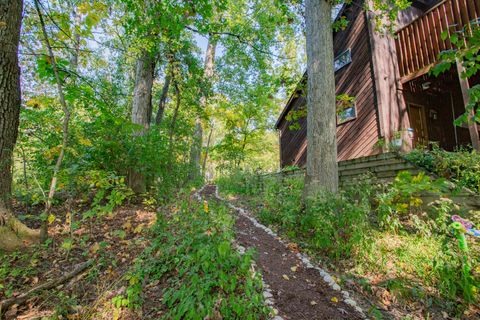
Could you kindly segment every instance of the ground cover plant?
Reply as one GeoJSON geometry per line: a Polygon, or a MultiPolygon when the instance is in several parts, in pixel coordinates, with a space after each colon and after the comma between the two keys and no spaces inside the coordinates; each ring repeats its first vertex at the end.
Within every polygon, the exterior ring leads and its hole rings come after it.
{"type": "Polygon", "coordinates": [[[416,149],[405,155],[406,158],[421,167],[425,168],[441,177],[447,178],[455,182],[460,187],[465,187],[477,193],[480,193],[480,153],[471,150],[463,149],[457,150],[454,152],[445,151],[434,145],[431,150],[425,149],[416,149]]]}
{"type": "MultiPolygon", "coordinates": [[[[225,206],[210,202],[199,203],[188,198],[188,194],[180,197],[165,213],[158,216],[157,222],[151,231],[153,237],[150,245],[136,262],[135,266],[130,276],[130,285],[124,296],[115,301],[135,308],[139,304],[143,303],[142,298],[146,295],[142,292],[142,286],[151,287],[151,283],[160,285],[161,299],[152,311],[151,316],[163,319],[267,319],[270,311],[264,304],[260,274],[252,268],[253,252],[248,251],[243,255],[237,252],[232,243],[234,218],[225,206]]],[[[147,292],[149,297],[153,292],[147,292]]]]}
{"type": "MultiPolygon", "coordinates": [[[[474,237],[468,238],[469,252],[466,262],[450,227],[452,214],[467,214],[441,193],[446,183],[441,179],[434,181],[424,174],[412,175],[407,172],[401,172],[392,184],[387,185],[376,183],[373,178],[366,178],[356,182],[354,187],[345,187],[339,195],[326,194],[316,199],[306,209],[302,204],[302,177],[273,175],[263,177],[260,182],[258,175],[236,172],[233,176],[236,182],[229,182],[227,176],[218,180],[220,190],[231,197],[235,195],[248,200],[241,203],[251,207],[262,222],[275,228],[282,234],[298,244],[311,254],[318,257],[323,264],[336,271],[346,284],[351,284],[379,304],[379,310],[372,308],[371,315],[380,318],[389,316],[380,312],[388,311],[399,316],[413,315],[428,318],[442,317],[442,311],[455,317],[468,318],[478,311],[475,307],[479,300],[478,289],[480,283],[479,272],[480,246],[474,237]],[[420,195],[424,192],[434,193],[438,195],[432,203],[423,203],[420,195]],[[467,262],[472,268],[467,275],[462,270],[467,262]]],[[[478,224],[478,216],[471,212],[469,218],[478,224]]]]}

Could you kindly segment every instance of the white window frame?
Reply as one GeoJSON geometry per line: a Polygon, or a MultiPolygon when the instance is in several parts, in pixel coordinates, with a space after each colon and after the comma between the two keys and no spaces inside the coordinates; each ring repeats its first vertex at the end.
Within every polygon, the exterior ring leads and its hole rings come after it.
{"type": "Polygon", "coordinates": [[[334,71],[336,72],[340,70],[351,63],[352,61],[351,48],[348,48],[348,49],[339,54],[334,60],[334,71]],[[348,55],[348,61],[345,62],[345,63],[338,67],[337,68],[336,63],[340,58],[341,57],[345,55],[348,55]]]}
{"type": "Polygon", "coordinates": [[[349,117],[345,119],[342,122],[340,119],[340,115],[338,112],[336,115],[337,122],[337,126],[341,125],[348,122],[356,119],[358,115],[357,112],[358,112],[356,104],[356,102],[355,102],[349,107],[348,107],[341,111],[342,112],[346,111],[345,110],[353,108],[355,112],[355,114],[353,117],[349,117]]]}

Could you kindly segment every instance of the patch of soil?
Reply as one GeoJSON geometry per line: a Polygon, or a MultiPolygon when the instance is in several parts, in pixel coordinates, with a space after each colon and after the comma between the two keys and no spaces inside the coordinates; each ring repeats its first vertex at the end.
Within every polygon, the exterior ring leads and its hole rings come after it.
{"type": "MultiPolygon", "coordinates": [[[[306,268],[298,257],[282,243],[261,229],[256,227],[248,218],[238,214],[235,226],[236,230],[236,241],[246,248],[254,248],[257,253],[256,262],[262,273],[264,280],[271,288],[275,302],[274,307],[278,309],[279,315],[285,319],[297,320],[304,319],[362,319],[362,317],[349,306],[343,302],[340,292],[332,290],[324,281],[317,270],[306,268]]],[[[204,194],[207,198],[214,199],[215,186],[207,186],[204,190],[204,194]]]]}
{"type": "Polygon", "coordinates": [[[40,292],[34,295],[25,303],[13,306],[7,310],[3,310],[3,319],[38,319],[60,314],[66,319],[111,319],[115,318],[120,319],[131,319],[138,318],[125,308],[115,309],[110,300],[117,295],[124,294],[128,282],[124,277],[135,259],[148,244],[144,234],[155,221],[156,213],[139,205],[125,205],[100,218],[94,217],[81,222],[81,213],[84,208],[76,207],[73,211],[57,208],[54,211],[56,219],[49,227],[50,245],[36,245],[17,253],[2,256],[2,263],[9,261],[7,270],[17,269],[18,273],[11,274],[5,277],[0,290],[0,301],[12,296],[17,296],[32,288],[70,272],[79,264],[90,259],[94,260],[93,266],[84,272],[54,289],[40,292]],[[71,225],[77,221],[80,227],[71,229],[71,225]],[[68,219],[66,212],[77,212],[68,219]]]}

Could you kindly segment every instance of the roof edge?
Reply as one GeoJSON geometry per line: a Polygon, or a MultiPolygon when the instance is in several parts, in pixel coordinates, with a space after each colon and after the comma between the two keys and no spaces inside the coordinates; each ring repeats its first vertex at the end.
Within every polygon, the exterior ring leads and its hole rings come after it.
{"type": "Polygon", "coordinates": [[[292,101],[293,103],[294,98],[298,97],[296,94],[300,88],[301,83],[303,83],[307,78],[307,72],[305,71],[302,77],[298,83],[297,84],[295,88],[284,108],[278,118],[275,124],[275,129],[279,129],[279,127],[281,123],[285,117],[287,113],[291,110],[292,106],[292,101]]]}

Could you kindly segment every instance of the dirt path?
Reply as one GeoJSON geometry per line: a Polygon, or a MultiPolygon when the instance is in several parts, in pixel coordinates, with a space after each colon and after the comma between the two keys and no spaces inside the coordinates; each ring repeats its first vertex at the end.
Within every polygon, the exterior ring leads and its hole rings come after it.
{"type": "MultiPolygon", "coordinates": [[[[343,301],[354,303],[351,299],[348,299],[348,293],[340,291],[338,286],[334,289],[324,280],[325,274],[321,276],[319,271],[312,266],[309,261],[302,261],[301,256],[293,248],[289,248],[277,238],[268,233],[265,229],[247,217],[245,212],[237,208],[236,237],[238,244],[246,248],[255,248],[257,253],[256,262],[258,267],[262,273],[265,283],[269,285],[273,296],[274,306],[279,312],[277,319],[289,319],[293,320],[308,319],[362,319],[364,316],[343,301]]],[[[202,193],[206,198],[215,199],[216,186],[206,186],[202,193]]]]}

